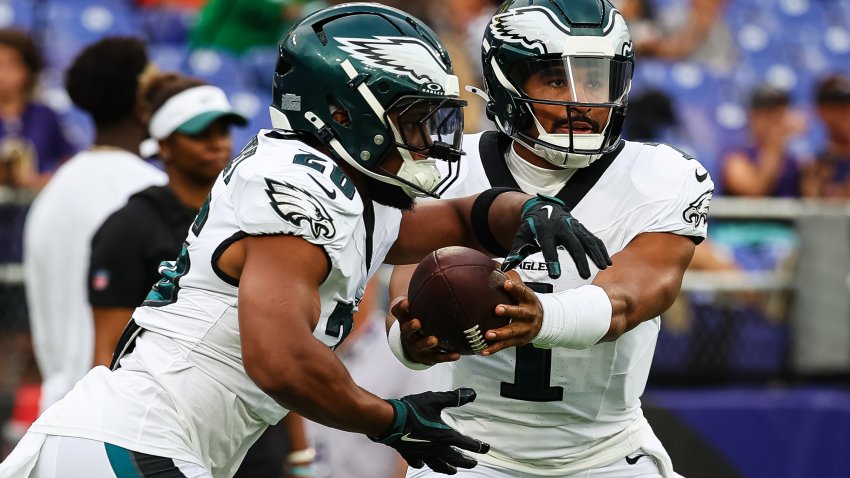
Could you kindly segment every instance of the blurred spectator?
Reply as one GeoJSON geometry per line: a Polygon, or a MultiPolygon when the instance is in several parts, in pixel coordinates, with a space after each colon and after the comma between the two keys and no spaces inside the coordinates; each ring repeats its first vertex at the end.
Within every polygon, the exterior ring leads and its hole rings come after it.
{"type": "Polygon", "coordinates": [[[722,16],[727,0],[689,0],[687,8],[678,8],[674,6],[655,12],[649,0],[615,0],[614,3],[622,13],[629,27],[633,39],[635,52],[643,57],[654,57],[667,60],[681,60],[688,59],[700,62],[717,72],[728,72],[735,66],[737,55],[734,39],[722,16]]]}
{"type": "Polygon", "coordinates": [[[827,136],[825,149],[817,154],[816,158],[804,171],[802,186],[803,196],[813,197],[850,199],[850,78],[845,74],[835,74],[826,77],[819,82],[815,91],[815,101],[818,114],[825,128],[827,136]]]}
{"type": "Polygon", "coordinates": [[[73,146],[64,133],[56,113],[46,106],[33,101],[39,73],[43,65],[42,56],[31,37],[25,32],[12,29],[0,30],[0,184],[39,189],[44,186],[52,173],[60,163],[76,152],[73,146]]]}
{"type": "Polygon", "coordinates": [[[659,90],[651,89],[641,93],[629,101],[629,115],[624,124],[624,137],[629,140],[647,142],[660,142],[679,146],[684,142],[678,129],[679,125],[679,119],[674,107],[674,103],[670,96],[659,90]]]}
{"type": "Polygon", "coordinates": [[[644,53],[648,45],[651,45],[658,41],[662,38],[663,34],[656,20],[656,13],[653,5],[650,0],[612,0],[612,2],[625,19],[637,53],[644,53]]]}
{"type": "Polygon", "coordinates": [[[76,58],[66,74],[66,88],[73,102],[92,116],[96,128],[94,145],[88,150],[78,153],[60,168],[35,201],[27,218],[24,236],[24,269],[35,354],[43,377],[42,410],[63,396],[91,368],[94,345],[93,321],[85,286],[93,233],[108,216],[126,202],[131,194],[152,185],[165,183],[166,175],[138,157],[138,145],[145,136],[144,124],[138,114],[136,95],[139,75],[150,66],[144,44],[137,39],[125,37],[108,37],[85,48],[76,58]]]}
{"type": "Polygon", "coordinates": [[[296,20],[312,12],[327,6],[326,2],[319,0],[209,0],[201,11],[196,25],[191,33],[191,47],[196,48],[212,48],[226,50],[238,55],[254,47],[263,46],[275,46],[280,38],[296,20]]]}
{"type": "Polygon", "coordinates": [[[725,272],[740,271],[741,269],[736,263],[733,256],[730,252],[716,246],[713,242],[708,241],[705,241],[696,247],[689,268],[693,270],[725,272]]]}
{"type": "MultiPolygon", "coordinates": [[[[353,379],[365,389],[379,396],[403,396],[428,390],[430,372],[413,371],[400,364],[389,349],[384,322],[387,308],[386,299],[387,291],[386,278],[383,273],[388,271],[382,268],[371,280],[354,316],[353,330],[336,352],[341,361],[345,364],[353,379]]],[[[315,470],[317,478],[345,477],[352,478],[404,478],[407,465],[394,450],[374,443],[365,436],[333,429],[307,421],[308,436],[317,452],[315,470]]]]}
{"type": "Polygon", "coordinates": [[[790,153],[788,149],[789,141],[805,132],[806,128],[805,118],[798,112],[790,108],[790,97],[788,92],[769,85],[765,85],[755,89],[750,98],[749,130],[752,142],[749,146],[731,151],[725,155],[722,162],[724,191],[726,195],[746,196],[798,197],[800,177],[799,166],[801,160],[790,153]]]}
{"type": "Polygon", "coordinates": [[[459,2],[452,0],[436,0],[428,3],[427,21],[434,29],[445,45],[452,60],[453,69],[461,83],[461,97],[469,103],[465,109],[464,128],[465,132],[474,133],[490,128],[490,124],[486,117],[486,103],[480,97],[465,90],[464,85],[472,85],[483,89],[483,72],[481,66],[481,47],[484,31],[499,3],[492,0],[466,0],[459,2]]]}
{"type": "MultiPolygon", "coordinates": [[[[8,393],[20,382],[40,382],[32,353],[24,286],[15,274],[4,272],[17,270],[22,260],[22,242],[24,222],[32,195],[45,184],[58,165],[76,151],[62,129],[56,113],[46,106],[35,101],[36,84],[43,65],[42,56],[32,38],[25,32],[13,29],[2,29],[0,33],[0,191],[4,197],[0,202],[0,335],[2,339],[0,357],[0,393],[8,393]]],[[[25,428],[7,432],[9,441],[15,441],[25,428]]],[[[19,389],[17,396],[24,396],[19,389]]]]}

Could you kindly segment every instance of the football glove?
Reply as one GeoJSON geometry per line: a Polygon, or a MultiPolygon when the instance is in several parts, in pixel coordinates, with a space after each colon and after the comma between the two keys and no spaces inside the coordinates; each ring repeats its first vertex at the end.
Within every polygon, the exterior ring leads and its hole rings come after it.
{"type": "Polygon", "coordinates": [[[556,198],[538,194],[535,198],[529,200],[524,203],[521,216],[521,224],[514,238],[511,250],[502,265],[502,270],[506,271],[513,268],[529,255],[541,251],[547,265],[549,278],[560,278],[561,272],[557,248],[562,245],[572,258],[581,277],[585,280],[591,276],[586,256],[589,256],[596,266],[602,271],[612,264],[604,243],[590,232],[570,214],[570,211],[562,201],[556,198]]]}
{"type": "Polygon", "coordinates": [[[471,388],[461,388],[450,392],[426,392],[397,399],[386,400],[394,407],[394,419],[389,429],[382,437],[376,438],[370,437],[373,441],[385,444],[396,449],[412,468],[421,468],[426,465],[436,472],[452,475],[457,472],[457,468],[471,468],[477,465],[476,460],[459,451],[454,447],[477,453],[488,453],[490,445],[461,434],[447,425],[441,418],[441,412],[444,408],[459,406],[474,401],[476,394],[471,388]]]}

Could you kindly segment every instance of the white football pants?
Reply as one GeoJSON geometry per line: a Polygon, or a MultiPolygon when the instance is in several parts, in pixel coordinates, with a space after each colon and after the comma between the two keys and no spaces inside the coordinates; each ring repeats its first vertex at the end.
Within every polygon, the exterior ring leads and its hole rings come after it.
{"type": "MultiPolygon", "coordinates": [[[[663,478],[654,458],[640,450],[632,454],[604,467],[565,476],[561,478],[663,478]]],[[[541,475],[530,474],[508,469],[495,467],[479,461],[478,465],[472,469],[466,469],[458,468],[457,474],[453,477],[460,478],[548,478],[541,475]]],[[[408,468],[407,478],[433,478],[446,476],[432,471],[426,467],[420,469],[408,468]]],[[[474,453],[469,455],[474,457],[474,453]]]]}
{"type": "Polygon", "coordinates": [[[198,464],[141,454],[93,440],[72,437],[56,436],[47,436],[42,447],[34,470],[30,473],[29,478],[160,478],[212,478],[212,474],[203,467],[198,464]]]}

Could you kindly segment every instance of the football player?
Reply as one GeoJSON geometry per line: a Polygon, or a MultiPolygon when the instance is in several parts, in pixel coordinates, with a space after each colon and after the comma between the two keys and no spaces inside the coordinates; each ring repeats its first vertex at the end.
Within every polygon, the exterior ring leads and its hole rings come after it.
{"type": "MultiPolygon", "coordinates": [[[[459,450],[486,453],[487,444],[460,434],[441,422],[442,408],[467,404],[476,397],[470,388],[383,400],[358,387],[332,352],[352,329],[352,312],[379,263],[414,263],[433,249],[453,244],[481,248],[478,236],[495,237],[503,248],[521,225],[516,245],[540,248],[555,261],[558,243],[572,249],[588,268],[586,253],[603,269],[610,260],[600,241],[587,233],[556,200],[519,193],[492,194],[430,204],[411,211],[413,195],[435,195],[454,175],[442,179],[435,162],[445,162],[457,171],[462,132],[462,103],[448,57],[438,39],[422,22],[400,11],[375,4],[349,4],[323,10],[303,20],[283,38],[274,77],[272,130],[262,130],[222,171],[189,231],[178,259],[161,267],[161,277],[124,332],[110,368],[96,366],[62,400],[44,412],[0,469],[0,476],[49,478],[166,476],[230,477],[266,425],[278,422],[290,409],[317,423],[367,435],[398,450],[410,465],[448,474],[477,463],[459,450]],[[556,242],[538,240],[536,234],[559,234],[556,242]]],[[[179,124],[188,118],[178,108],[167,120],[179,124]]]]}
{"type": "MultiPolygon", "coordinates": [[[[490,345],[478,356],[464,357],[438,350],[436,337],[422,337],[420,321],[407,315],[407,300],[397,301],[393,311],[400,321],[389,320],[391,345],[399,358],[412,368],[448,361],[434,369],[436,375],[448,374],[450,383],[474,388],[479,395],[474,404],[444,411],[446,422],[471,436],[486,436],[492,448],[475,469],[458,473],[468,477],[674,477],[670,459],[642,414],[640,401],[647,379],[659,329],[659,315],[673,303],[696,245],[705,238],[707,214],[714,183],[698,161],[670,146],[623,141],[621,136],[634,64],[631,40],[624,19],[607,0],[511,0],[502,5],[490,22],[484,35],[482,54],[489,114],[499,130],[464,137],[463,148],[468,154],[460,166],[460,178],[442,197],[460,197],[497,186],[553,196],[572,210],[612,253],[613,266],[586,278],[576,270],[566,270],[555,280],[545,258],[535,253],[522,261],[504,248],[498,254],[520,274],[505,286],[538,303],[543,317],[508,305],[497,307],[496,313],[513,319],[509,325],[485,333],[490,345]]],[[[397,267],[391,283],[391,296],[405,294],[411,270],[397,267]]],[[[410,470],[408,477],[431,476],[427,471],[410,470]]]]}

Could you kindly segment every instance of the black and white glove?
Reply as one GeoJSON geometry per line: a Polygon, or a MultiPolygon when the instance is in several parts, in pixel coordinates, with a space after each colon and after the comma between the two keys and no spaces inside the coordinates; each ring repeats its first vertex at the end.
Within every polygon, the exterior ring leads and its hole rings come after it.
{"type": "Polygon", "coordinates": [[[477,395],[471,388],[462,388],[449,392],[426,392],[386,401],[393,406],[395,414],[391,427],[382,437],[376,438],[370,437],[373,441],[385,444],[396,449],[412,468],[421,468],[425,465],[437,472],[452,475],[457,472],[456,468],[472,468],[477,465],[477,461],[456,449],[457,448],[477,453],[487,453],[490,448],[488,444],[461,434],[444,423],[440,414],[444,408],[460,406],[473,401],[477,395]]]}
{"type": "Polygon", "coordinates": [[[570,214],[570,211],[562,201],[556,198],[537,194],[535,198],[526,201],[522,209],[521,224],[514,238],[511,249],[502,266],[503,272],[512,269],[530,254],[542,251],[548,270],[549,277],[554,279],[560,277],[561,271],[557,250],[558,246],[563,246],[572,258],[581,277],[585,280],[591,276],[586,256],[589,256],[596,266],[602,271],[612,264],[604,243],[590,232],[570,214]]]}

